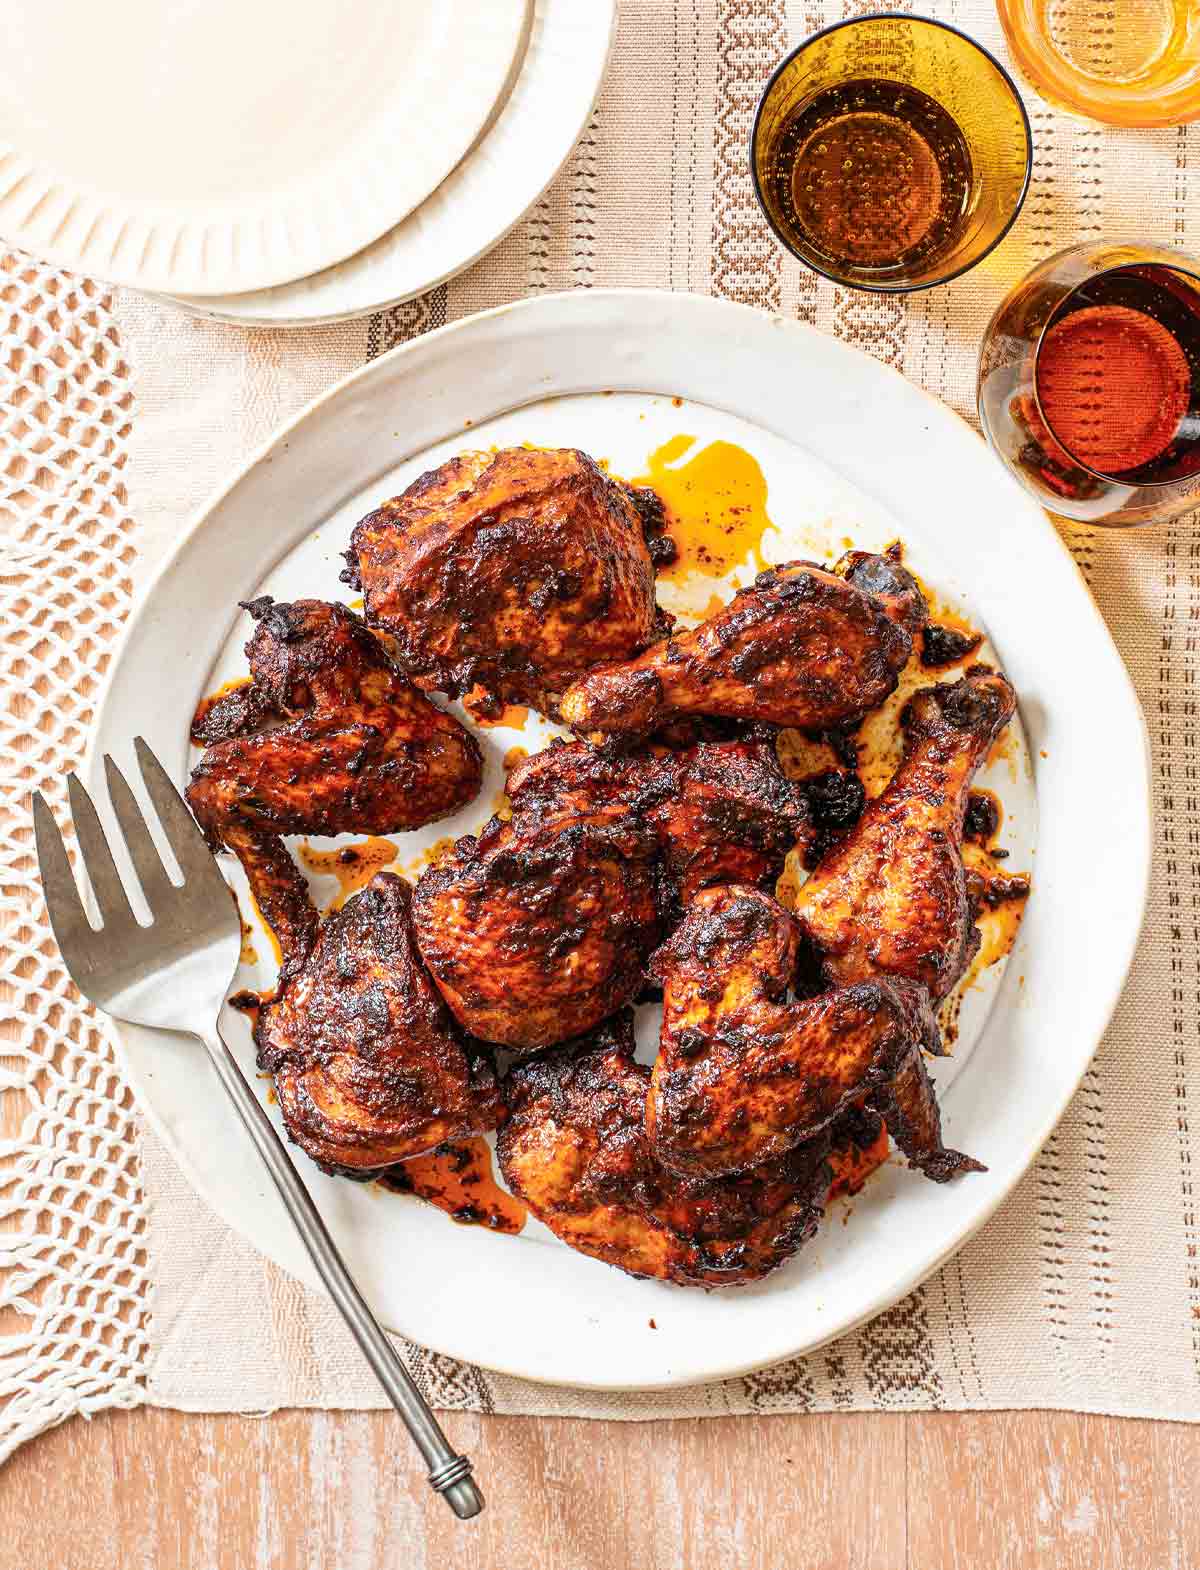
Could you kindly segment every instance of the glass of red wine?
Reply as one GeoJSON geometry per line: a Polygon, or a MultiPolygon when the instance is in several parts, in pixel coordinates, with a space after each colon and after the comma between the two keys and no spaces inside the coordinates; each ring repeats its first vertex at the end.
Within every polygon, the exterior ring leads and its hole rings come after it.
{"type": "Polygon", "coordinates": [[[1087,244],[1065,250],[1034,269],[1004,300],[985,334],[979,365],[978,404],[983,431],[996,452],[1048,511],[1092,525],[1121,526],[1164,521],[1200,506],[1200,263],[1173,251],[1151,246],[1087,244]]]}

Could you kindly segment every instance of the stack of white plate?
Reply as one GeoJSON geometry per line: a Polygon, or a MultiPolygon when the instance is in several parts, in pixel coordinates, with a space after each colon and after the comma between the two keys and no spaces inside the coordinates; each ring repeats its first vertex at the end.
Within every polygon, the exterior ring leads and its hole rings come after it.
{"type": "Polygon", "coordinates": [[[211,317],[243,323],[305,325],[348,318],[401,302],[455,275],[495,245],[533,205],[567,160],[595,105],[615,30],[616,0],[342,0],[336,5],[295,5],[294,0],[126,0],[112,8],[88,0],[13,0],[0,71],[0,238],[60,266],[169,296],[211,317]]]}

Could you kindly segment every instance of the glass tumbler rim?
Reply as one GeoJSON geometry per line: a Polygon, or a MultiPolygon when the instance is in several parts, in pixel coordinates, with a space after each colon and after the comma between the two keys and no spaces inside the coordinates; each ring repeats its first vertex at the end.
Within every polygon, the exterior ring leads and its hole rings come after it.
{"type": "Polygon", "coordinates": [[[1182,77],[1149,93],[1131,89],[1132,77],[1109,79],[1095,77],[1056,46],[1038,10],[1038,0],[996,0],[997,15],[1011,54],[1020,73],[1036,91],[1070,115],[1123,129],[1147,129],[1176,127],[1200,120],[1200,89],[1194,78],[1190,84],[1182,77]]]}
{"type": "Polygon", "coordinates": [[[963,29],[940,19],[904,12],[882,10],[840,19],[811,33],[785,54],[771,73],[760,94],[751,125],[749,141],[749,163],[754,192],[760,210],[777,242],[791,255],[815,273],[839,285],[862,292],[884,295],[900,295],[920,292],[952,282],[978,265],[1004,240],[1021,214],[1032,179],[1034,148],[1031,121],[1014,78],[996,56],[963,29]],[[979,254],[943,276],[924,281],[896,284],[862,282],[845,278],[797,251],[772,218],[762,188],[755,152],[759,128],[768,99],[780,77],[799,56],[819,40],[835,32],[881,21],[894,21],[940,29],[958,37],[984,57],[997,72],[1018,109],[1025,135],[1025,168],[1021,186],[1009,217],[995,236],[979,254]]]}
{"type": "MultiPolygon", "coordinates": [[[[1179,251],[1179,262],[1173,262],[1155,257],[1140,261],[1124,261],[1102,268],[1071,285],[1050,312],[1039,330],[1033,349],[1032,368],[1032,389],[1039,416],[1055,440],[1078,468],[1108,484],[1130,483],[1119,474],[1106,473],[1080,458],[1058,432],[1043,406],[1037,370],[1048,332],[1063,319],[1061,315],[1064,306],[1083,289],[1102,279],[1138,268],[1150,267],[1178,273],[1194,281],[1200,292],[1200,263],[1179,251]]],[[[1160,480],[1141,479],[1136,482],[1139,488],[1149,490],[1179,485],[1179,477],[1168,477],[1160,480]]],[[[1094,248],[1087,242],[1067,248],[1046,260],[1052,263],[1062,256],[1094,248]]]]}

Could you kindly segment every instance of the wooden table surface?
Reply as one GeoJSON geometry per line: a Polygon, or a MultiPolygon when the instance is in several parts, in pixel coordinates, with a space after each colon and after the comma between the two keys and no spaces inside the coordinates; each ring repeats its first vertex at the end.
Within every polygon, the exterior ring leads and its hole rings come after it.
{"type": "Polygon", "coordinates": [[[263,1419],[141,1411],[70,1422],[24,1447],[0,1473],[0,1567],[4,1570],[481,1570],[979,1570],[1185,1570],[1200,1565],[1200,1427],[1050,1413],[811,1415],[630,1424],[448,1415],[451,1440],[471,1453],[491,1502],[479,1521],[461,1526],[430,1495],[393,1414],[286,1412],[263,1419]]]}

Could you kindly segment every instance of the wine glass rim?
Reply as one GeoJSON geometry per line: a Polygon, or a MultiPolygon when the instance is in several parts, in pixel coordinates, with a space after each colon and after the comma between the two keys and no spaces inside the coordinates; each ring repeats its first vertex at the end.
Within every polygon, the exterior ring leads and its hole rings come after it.
{"type": "MultiPolygon", "coordinates": [[[[1200,263],[1185,265],[1152,257],[1141,261],[1125,261],[1103,268],[1074,284],[1049,313],[1038,334],[1033,357],[1032,391],[1039,416],[1054,439],[1080,469],[1092,476],[1109,484],[1135,484],[1138,489],[1155,489],[1179,485],[1181,477],[1177,475],[1159,480],[1130,480],[1117,473],[1107,473],[1081,459],[1059,433],[1042,403],[1038,368],[1047,333],[1063,319],[1062,309],[1081,290],[1105,278],[1137,269],[1153,268],[1168,272],[1176,272],[1193,280],[1200,290],[1200,263]]],[[[1181,257],[1181,263],[1187,263],[1189,259],[1181,257]]]]}
{"type": "Polygon", "coordinates": [[[813,32],[790,50],[773,70],[760,95],[751,126],[749,142],[749,162],[754,191],[761,212],[777,241],[787,252],[812,271],[841,286],[865,292],[891,296],[918,292],[950,283],[980,264],[1007,236],[1022,211],[1032,179],[1034,146],[1031,121],[1013,76],[991,51],[962,29],[941,19],[892,11],[878,11],[841,19],[813,32]],[[835,32],[879,21],[892,21],[940,29],[959,38],[987,60],[999,76],[1020,113],[1025,142],[1025,167],[1021,185],[1011,212],[1001,229],[979,254],[948,273],[929,280],[900,284],[870,283],[847,279],[799,253],[774,222],[765,199],[754,153],[765,105],[779,78],[792,62],[819,40],[835,32]]]}

